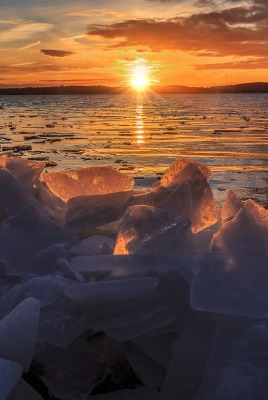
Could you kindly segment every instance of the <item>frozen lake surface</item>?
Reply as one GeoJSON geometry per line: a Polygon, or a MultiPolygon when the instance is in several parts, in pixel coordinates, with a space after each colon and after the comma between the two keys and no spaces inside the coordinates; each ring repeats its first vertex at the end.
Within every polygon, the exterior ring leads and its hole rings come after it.
{"type": "Polygon", "coordinates": [[[74,169],[79,167],[108,165],[132,175],[136,180],[137,186],[148,186],[158,179],[173,161],[180,156],[204,163],[212,170],[211,184],[216,201],[220,204],[226,196],[226,190],[233,188],[241,199],[252,198],[265,205],[267,201],[268,184],[267,179],[268,161],[268,94],[171,95],[128,95],[116,95],[29,96],[0,96],[0,103],[4,102],[4,110],[0,110],[0,140],[2,148],[18,145],[27,145],[33,148],[28,151],[24,151],[22,155],[30,159],[52,161],[58,164],[52,170],[74,169]]]}

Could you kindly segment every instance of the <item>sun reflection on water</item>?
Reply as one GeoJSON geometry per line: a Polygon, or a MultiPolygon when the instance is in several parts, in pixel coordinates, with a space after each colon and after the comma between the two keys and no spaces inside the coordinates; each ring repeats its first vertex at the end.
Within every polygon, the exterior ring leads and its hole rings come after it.
{"type": "Polygon", "coordinates": [[[145,142],[144,137],[144,130],[143,111],[143,105],[138,103],[136,107],[136,127],[135,131],[136,141],[137,144],[142,144],[145,142]]]}

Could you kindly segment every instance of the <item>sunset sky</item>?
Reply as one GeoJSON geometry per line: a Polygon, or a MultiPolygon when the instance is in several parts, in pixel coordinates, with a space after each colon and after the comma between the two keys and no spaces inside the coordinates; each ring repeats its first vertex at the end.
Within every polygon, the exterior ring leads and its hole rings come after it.
{"type": "Polygon", "coordinates": [[[231,0],[227,1],[211,0],[78,0],[57,1],[53,0],[0,0],[0,73],[0,87],[71,85],[104,85],[115,86],[128,85],[136,67],[146,69],[151,84],[169,85],[206,86],[259,81],[268,81],[268,0],[231,0]]]}

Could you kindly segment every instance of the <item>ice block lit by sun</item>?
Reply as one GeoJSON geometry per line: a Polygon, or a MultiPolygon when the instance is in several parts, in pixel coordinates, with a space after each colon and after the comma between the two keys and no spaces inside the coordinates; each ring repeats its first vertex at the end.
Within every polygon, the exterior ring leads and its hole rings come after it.
{"type": "Polygon", "coordinates": [[[142,90],[149,86],[149,82],[150,84],[148,69],[147,67],[142,65],[138,65],[137,67],[136,65],[132,73],[131,80],[131,84],[134,88],[138,90],[142,90]]]}

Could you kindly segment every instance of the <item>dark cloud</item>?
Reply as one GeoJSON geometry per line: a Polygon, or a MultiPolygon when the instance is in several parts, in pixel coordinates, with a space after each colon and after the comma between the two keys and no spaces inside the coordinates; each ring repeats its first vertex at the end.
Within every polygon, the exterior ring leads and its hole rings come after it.
{"type": "Polygon", "coordinates": [[[114,39],[118,38],[118,42],[110,46],[113,47],[122,48],[127,46],[136,47],[142,46],[152,51],[173,50],[178,50],[197,54],[201,52],[210,53],[216,56],[236,55],[239,56],[252,56],[257,57],[266,56],[268,45],[268,4],[267,0],[257,0],[249,6],[238,6],[219,11],[215,11],[204,13],[202,12],[194,14],[188,17],[177,17],[168,20],[152,19],[135,19],[107,25],[91,25],[88,29],[88,35],[98,35],[106,39],[114,39]]]}
{"type": "Polygon", "coordinates": [[[52,57],[64,57],[69,56],[75,54],[75,53],[70,51],[54,50],[44,49],[39,50],[45,55],[52,57]]]}

